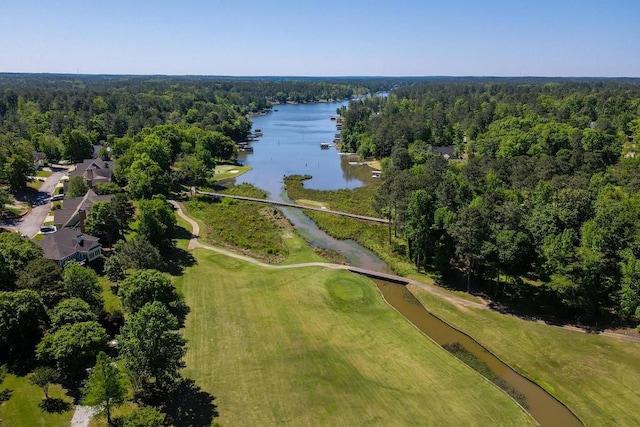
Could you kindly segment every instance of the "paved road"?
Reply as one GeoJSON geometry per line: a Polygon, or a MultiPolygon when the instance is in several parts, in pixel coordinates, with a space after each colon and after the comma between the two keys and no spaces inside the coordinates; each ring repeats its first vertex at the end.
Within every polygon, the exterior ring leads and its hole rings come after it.
{"type": "MultiPolygon", "coordinates": [[[[415,286],[427,291],[458,306],[462,306],[490,310],[491,308],[487,302],[477,302],[458,297],[449,293],[442,289],[400,276],[381,273],[347,265],[321,262],[314,262],[284,265],[274,265],[264,263],[256,259],[221,248],[207,245],[198,241],[199,231],[199,224],[194,220],[183,212],[180,204],[172,200],[170,202],[176,209],[179,216],[191,224],[192,228],[192,235],[188,245],[188,249],[193,249],[200,248],[208,250],[248,262],[252,264],[271,269],[285,269],[318,266],[333,269],[342,269],[351,271],[356,273],[415,286]]],[[[640,338],[633,336],[606,331],[602,331],[595,334],[635,342],[640,342],[640,338]]],[[[580,328],[567,325],[563,326],[547,325],[577,332],[586,333],[590,332],[580,328]]],[[[539,323],[547,324],[542,321],[536,321],[539,323]]]]}
{"type": "Polygon", "coordinates": [[[233,195],[219,193],[205,192],[197,190],[197,193],[219,198],[223,197],[269,204],[286,207],[291,207],[296,208],[316,211],[358,219],[381,223],[388,224],[390,220],[382,218],[366,216],[321,208],[307,206],[284,202],[274,200],[264,199],[233,195]]]}
{"type": "Polygon", "coordinates": [[[36,235],[40,229],[51,209],[51,203],[49,199],[55,187],[64,175],[64,172],[55,172],[47,178],[38,191],[32,202],[34,206],[29,214],[19,219],[15,220],[5,221],[3,225],[16,230],[30,238],[36,235]]]}

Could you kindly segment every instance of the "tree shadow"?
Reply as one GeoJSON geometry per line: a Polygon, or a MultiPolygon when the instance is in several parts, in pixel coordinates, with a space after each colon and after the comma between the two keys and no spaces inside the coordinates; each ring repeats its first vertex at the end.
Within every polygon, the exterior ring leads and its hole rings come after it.
{"type": "Polygon", "coordinates": [[[180,226],[175,226],[174,229],[174,238],[179,239],[187,240],[191,239],[192,235],[192,233],[184,227],[180,226]]]}
{"type": "Polygon", "coordinates": [[[186,250],[179,248],[174,248],[164,254],[164,260],[165,264],[163,270],[164,271],[174,276],[178,276],[182,275],[185,269],[196,264],[197,262],[193,254],[186,250]]]}
{"type": "Polygon", "coordinates": [[[44,411],[48,413],[61,413],[69,411],[71,408],[71,403],[68,402],[60,398],[49,397],[49,398],[43,400],[39,403],[39,407],[44,411]]]}
{"type": "Polygon", "coordinates": [[[146,403],[157,407],[166,414],[166,422],[177,427],[189,427],[210,426],[214,418],[218,416],[217,407],[213,402],[216,398],[196,385],[194,379],[181,378],[171,390],[162,392],[158,391],[148,398],[146,403]]]}

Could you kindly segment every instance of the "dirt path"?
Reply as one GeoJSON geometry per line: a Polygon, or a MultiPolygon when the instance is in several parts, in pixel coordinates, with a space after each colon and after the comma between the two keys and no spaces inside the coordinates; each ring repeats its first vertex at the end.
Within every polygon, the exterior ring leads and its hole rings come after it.
{"type": "MultiPolygon", "coordinates": [[[[366,275],[379,275],[380,273],[359,268],[347,265],[321,262],[314,262],[284,265],[274,265],[265,263],[253,258],[230,251],[225,249],[204,244],[198,240],[200,230],[198,222],[194,220],[183,212],[181,205],[177,202],[172,200],[170,202],[176,209],[178,215],[192,226],[192,235],[188,245],[188,249],[202,248],[234,258],[239,259],[264,268],[275,269],[286,269],[317,266],[326,268],[347,270],[366,275]]],[[[451,294],[442,289],[399,276],[386,274],[393,280],[401,281],[409,285],[412,285],[420,288],[455,305],[481,309],[492,310],[487,303],[471,301],[451,294]]],[[[606,331],[596,333],[599,335],[636,342],[640,342],[639,337],[606,331]]],[[[588,333],[592,333],[583,329],[577,327],[565,325],[564,326],[548,324],[541,320],[536,322],[551,326],[577,332],[588,333]]]]}

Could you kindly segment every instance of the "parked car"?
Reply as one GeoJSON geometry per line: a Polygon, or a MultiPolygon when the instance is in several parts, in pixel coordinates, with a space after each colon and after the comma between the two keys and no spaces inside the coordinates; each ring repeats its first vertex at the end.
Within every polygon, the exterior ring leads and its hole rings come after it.
{"type": "Polygon", "coordinates": [[[51,225],[47,226],[41,226],[40,228],[40,232],[43,234],[47,234],[54,233],[57,231],[57,227],[54,225],[51,225]]]}

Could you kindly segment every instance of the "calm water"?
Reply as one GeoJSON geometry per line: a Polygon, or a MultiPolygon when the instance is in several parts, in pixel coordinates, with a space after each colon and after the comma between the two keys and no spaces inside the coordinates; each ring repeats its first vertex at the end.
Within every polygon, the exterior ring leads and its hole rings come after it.
{"type": "MultiPolygon", "coordinates": [[[[236,179],[236,183],[249,183],[268,192],[271,199],[291,202],[285,192],[283,179],[284,175],[307,174],[314,178],[303,182],[306,188],[325,190],[345,188],[356,188],[372,182],[370,167],[362,165],[350,165],[357,157],[340,155],[338,150],[333,146],[333,139],[336,133],[336,121],[330,119],[339,107],[347,105],[348,101],[333,103],[323,103],[274,106],[278,110],[263,116],[253,118],[253,129],[262,131],[263,135],[259,140],[250,142],[254,148],[253,152],[239,153],[239,161],[254,168],[236,179]],[[320,149],[320,142],[327,142],[331,144],[330,149],[320,149]]],[[[373,253],[350,240],[337,240],[323,232],[299,209],[281,208],[285,215],[293,224],[301,235],[314,246],[335,250],[343,255],[350,264],[375,271],[388,272],[387,265],[373,253]]]]}
{"type": "Polygon", "coordinates": [[[237,179],[238,183],[251,183],[269,192],[271,198],[278,198],[283,186],[283,175],[312,175],[312,179],[304,182],[307,188],[326,190],[361,187],[371,180],[371,169],[366,166],[349,165],[349,161],[354,161],[358,159],[348,156],[341,156],[332,143],[336,132],[336,122],[329,117],[336,116],[336,109],[349,103],[346,101],[334,103],[322,103],[295,105],[279,105],[274,107],[277,111],[253,119],[253,129],[260,129],[264,135],[258,140],[250,143],[254,148],[253,153],[239,153],[239,161],[254,168],[237,179]],[[329,149],[320,149],[320,142],[332,144],[329,149]]]}

